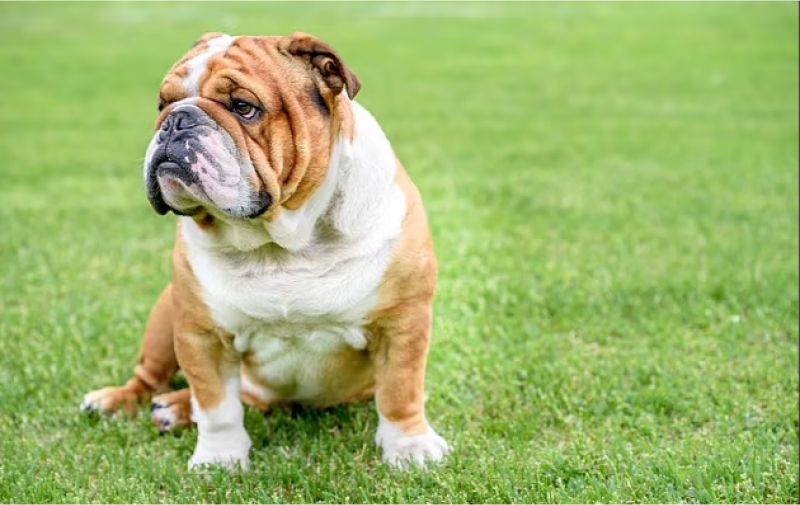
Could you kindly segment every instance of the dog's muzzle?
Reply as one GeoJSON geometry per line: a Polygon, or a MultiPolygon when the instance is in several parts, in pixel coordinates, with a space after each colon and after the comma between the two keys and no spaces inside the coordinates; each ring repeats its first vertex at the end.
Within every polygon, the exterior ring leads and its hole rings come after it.
{"type": "Polygon", "coordinates": [[[272,201],[269,195],[256,195],[241,172],[240,156],[229,136],[201,109],[194,105],[184,105],[169,114],[162,123],[151,144],[151,154],[147,163],[145,179],[147,195],[152,207],[161,215],[171,211],[179,215],[185,215],[205,205],[210,205],[235,217],[256,218],[268,210],[272,201]],[[163,187],[164,182],[170,180],[172,189],[163,187]],[[177,198],[181,205],[174,204],[177,198]]]}
{"type": "Polygon", "coordinates": [[[191,169],[191,159],[196,160],[196,156],[193,152],[192,147],[196,148],[200,147],[200,132],[197,127],[201,125],[201,110],[195,107],[174,111],[165,119],[156,135],[157,149],[153,154],[148,165],[146,185],[147,195],[151,205],[162,216],[171,210],[177,214],[183,213],[169,206],[164,199],[158,179],[165,176],[175,178],[187,186],[200,183],[197,176],[191,169]]]}

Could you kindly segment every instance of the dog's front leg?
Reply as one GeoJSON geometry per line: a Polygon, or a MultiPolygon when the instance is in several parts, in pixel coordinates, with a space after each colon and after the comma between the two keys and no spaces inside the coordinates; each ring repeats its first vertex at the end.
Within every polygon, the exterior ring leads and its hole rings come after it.
{"type": "Polygon", "coordinates": [[[229,337],[220,335],[216,332],[176,331],[176,351],[179,363],[188,380],[191,392],[192,418],[197,425],[198,438],[194,453],[189,462],[189,469],[204,465],[220,465],[232,470],[239,466],[243,469],[248,469],[251,441],[244,427],[244,411],[240,399],[240,357],[227,340],[229,337]]]}
{"type": "Polygon", "coordinates": [[[376,444],[382,448],[384,461],[395,467],[405,468],[412,461],[423,467],[427,461],[440,461],[448,451],[447,443],[430,427],[425,415],[425,395],[424,391],[425,373],[431,330],[431,309],[428,304],[421,303],[403,307],[382,323],[380,331],[382,335],[376,366],[376,400],[379,413],[379,424],[376,436],[376,444]]]}

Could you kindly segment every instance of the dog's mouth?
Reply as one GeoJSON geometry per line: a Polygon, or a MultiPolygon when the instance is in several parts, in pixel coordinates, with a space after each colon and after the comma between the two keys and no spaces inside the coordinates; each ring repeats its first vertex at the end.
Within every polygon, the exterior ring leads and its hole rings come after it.
{"type": "Polygon", "coordinates": [[[271,207],[273,200],[271,196],[267,193],[260,194],[249,201],[249,205],[241,210],[237,209],[221,209],[215,205],[203,187],[203,183],[191,169],[180,164],[165,155],[151,162],[146,186],[148,199],[153,209],[160,215],[165,215],[170,212],[179,216],[194,216],[207,212],[211,206],[213,211],[218,211],[235,218],[257,219],[263,216],[271,207]]]}
{"type": "Polygon", "coordinates": [[[191,205],[187,207],[172,205],[164,198],[164,188],[172,195],[186,194],[191,186],[200,187],[200,182],[192,171],[163,154],[161,157],[155,159],[150,163],[151,167],[148,171],[147,194],[150,204],[159,215],[164,215],[170,212],[180,216],[195,215],[203,209],[200,205],[191,205]]]}
{"type": "Polygon", "coordinates": [[[157,172],[154,170],[148,170],[148,176],[146,182],[146,193],[150,204],[155,211],[160,215],[165,215],[171,211],[175,212],[175,209],[168,205],[165,200],[157,179],[157,172]]]}

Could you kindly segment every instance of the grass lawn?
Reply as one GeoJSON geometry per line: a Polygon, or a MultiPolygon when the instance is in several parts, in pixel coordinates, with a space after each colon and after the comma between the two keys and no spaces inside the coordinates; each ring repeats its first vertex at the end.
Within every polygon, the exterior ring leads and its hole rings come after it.
{"type": "Polygon", "coordinates": [[[0,16],[0,502],[798,502],[798,7],[796,3],[711,4],[404,4],[17,4],[1,3],[0,16]],[[168,69],[204,31],[284,35],[296,30],[312,33],[333,45],[364,82],[359,101],[377,116],[425,198],[442,267],[427,387],[429,419],[456,450],[445,464],[428,472],[395,473],[383,466],[372,440],[377,422],[372,403],[319,412],[259,414],[248,410],[245,423],[254,441],[251,474],[203,478],[185,471],[197,433],[160,437],[146,415],[112,421],[79,416],[79,402],[86,391],[125,380],[133,370],[147,313],[169,277],[175,218],[155,215],[144,194],[140,165],[156,114],[158,84],[168,69]]]}

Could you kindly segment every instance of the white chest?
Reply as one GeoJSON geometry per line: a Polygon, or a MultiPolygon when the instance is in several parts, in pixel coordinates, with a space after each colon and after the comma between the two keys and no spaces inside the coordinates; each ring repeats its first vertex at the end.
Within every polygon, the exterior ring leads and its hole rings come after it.
{"type": "MultiPolygon", "coordinates": [[[[188,219],[182,231],[187,244],[188,258],[202,291],[202,296],[216,325],[235,336],[234,347],[244,356],[249,356],[251,373],[295,400],[314,399],[325,386],[324,364],[327,360],[349,349],[364,349],[368,343],[363,328],[366,317],[378,302],[378,291],[391,259],[392,241],[388,240],[374,247],[365,248],[363,244],[317,251],[318,254],[282,256],[271,258],[255,255],[243,259],[223,256],[200,246],[193,239],[196,232],[188,219]]],[[[266,400],[279,396],[273,391],[260,394],[266,400]]]]}
{"type": "Polygon", "coordinates": [[[185,220],[182,232],[187,244],[188,258],[214,322],[223,329],[236,335],[240,333],[259,333],[271,330],[279,333],[306,328],[359,326],[377,301],[377,291],[391,259],[392,241],[387,240],[368,248],[356,244],[318,250],[304,255],[275,253],[268,251],[254,252],[236,256],[225,255],[203,247],[194,240],[199,231],[191,220],[185,220]]]}

